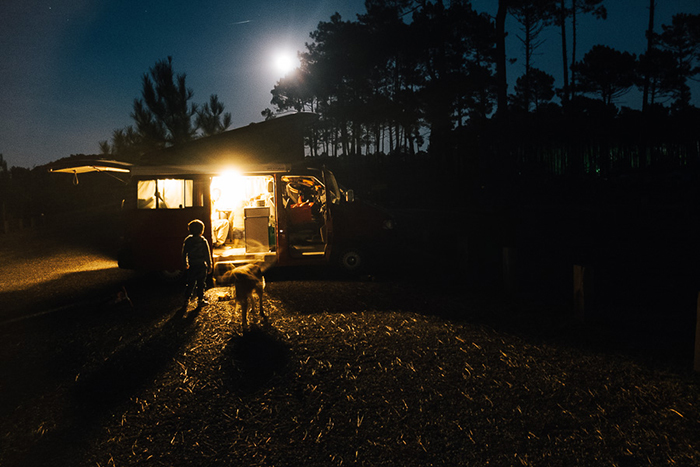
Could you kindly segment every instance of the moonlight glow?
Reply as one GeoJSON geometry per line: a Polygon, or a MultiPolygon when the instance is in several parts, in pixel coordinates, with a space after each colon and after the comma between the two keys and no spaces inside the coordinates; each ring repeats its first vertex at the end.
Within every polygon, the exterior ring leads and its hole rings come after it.
{"type": "Polygon", "coordinates": [[[273,56],[273,64],[274,70],[282,76],[286,75],[298,67],[299,67],[300,63],[298,58],[296,52],[286,51],[277,51],[273,56]]]}

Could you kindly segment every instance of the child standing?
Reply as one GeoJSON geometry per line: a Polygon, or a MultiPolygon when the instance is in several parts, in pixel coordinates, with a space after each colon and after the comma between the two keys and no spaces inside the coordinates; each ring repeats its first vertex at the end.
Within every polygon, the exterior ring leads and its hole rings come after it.
{"type": "Polygon", "coordinates": [[[208,242],[202,235],[205,227],[202,221],[197,219],[192,221],[188,224],[188,228],[190,235],[184,240],[182,250],[182,256],[183,266],[186,271],[186,281],[185,298],[183,310],[186,310],[193,291],[196,286],[196,290],[198,301],[198,309],[207,304],[204,298],[204,291],[207,274],[211,271],[212,265],[211,251],[208,242]]]}

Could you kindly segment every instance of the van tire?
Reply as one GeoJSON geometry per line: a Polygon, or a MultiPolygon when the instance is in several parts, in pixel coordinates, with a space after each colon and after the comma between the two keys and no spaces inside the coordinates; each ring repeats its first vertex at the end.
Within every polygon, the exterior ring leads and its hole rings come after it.
{"type": "Polygon", "coordinates": [[[367,259],[363,251],[357,248],[349,248],[342,251],[338,258],[337,263],[338,266],[341,271],[347,274],[356,275],[364,271],[366,267],[367,259]]]}

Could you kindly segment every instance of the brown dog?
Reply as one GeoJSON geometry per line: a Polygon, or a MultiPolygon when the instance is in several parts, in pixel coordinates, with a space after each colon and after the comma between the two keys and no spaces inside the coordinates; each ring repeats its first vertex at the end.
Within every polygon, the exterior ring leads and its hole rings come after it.
{"type": "MultiPolygon", "coordinates": [[[[259,298],[259,313],[262,319],[266,319],[263,309],[263,294],[265,282],[262,270],[257,264],[247,264],[225,272],[222,278],[222,284],[233,285],[235,289],[235,303],[241,307],[242,323],[243,327],[247,327],[247,315],[249,303],[249,299],[252,299],[252,294],[255,292],[259,298]]],[[[255,304],[253,301],[252,306],[254,312],[255,310],[255,304]]]]}

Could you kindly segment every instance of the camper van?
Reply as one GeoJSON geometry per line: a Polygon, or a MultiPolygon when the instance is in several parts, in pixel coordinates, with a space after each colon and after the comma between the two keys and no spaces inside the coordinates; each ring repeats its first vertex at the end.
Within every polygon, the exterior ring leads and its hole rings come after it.
{"type": "Polygon", "coordinates": [[[190,220],[198,219],[205,223],[205,234],[212,247],[215,271],[242,264],[256,262],[272,266],[335,264],[347,272],[358,273],[366,268],[369,261],[385,248],[392,234],[393,221],[386,211],[354,198],[353,191],[341,188],[331,171],[324,168],[306,169],[304,134],[318,119],[316,114],[301,112],[274,118],[142,155],[137,164],[114,161],[69,158],[49,165],[49,171],[70,174],[74,177],[90,172],[104,172],[125,179],[127,188],[122,207],[124,224],[123,240],[119,252],[119,264],[122,268],[163,272],[167,277],[181,275],[181,249],[190,220]]]}
{"type": "Polygon", "coordinates": [[[138,166],[112,161],[93,161],[77,165],[51,168],[53,172],[81,173],[88,172],[121,172],[128,175],[122,209],[124,228],[118,259],[120,268],[163,272],[168,277],[178,277],[181,273],[181,249],[190,220],[199,219],[205,223],[205,236],[211,243],[215,273],[229,267],[254,262],[274,266],[332,264],[349,273],[360,273],[391,240],[393,220],[387,211],[354,197],[353,191],[342,189],[331,171],[325,168],[314,169],[292,164],[272,164],[242,167],[188,166],[138,166]]]}

